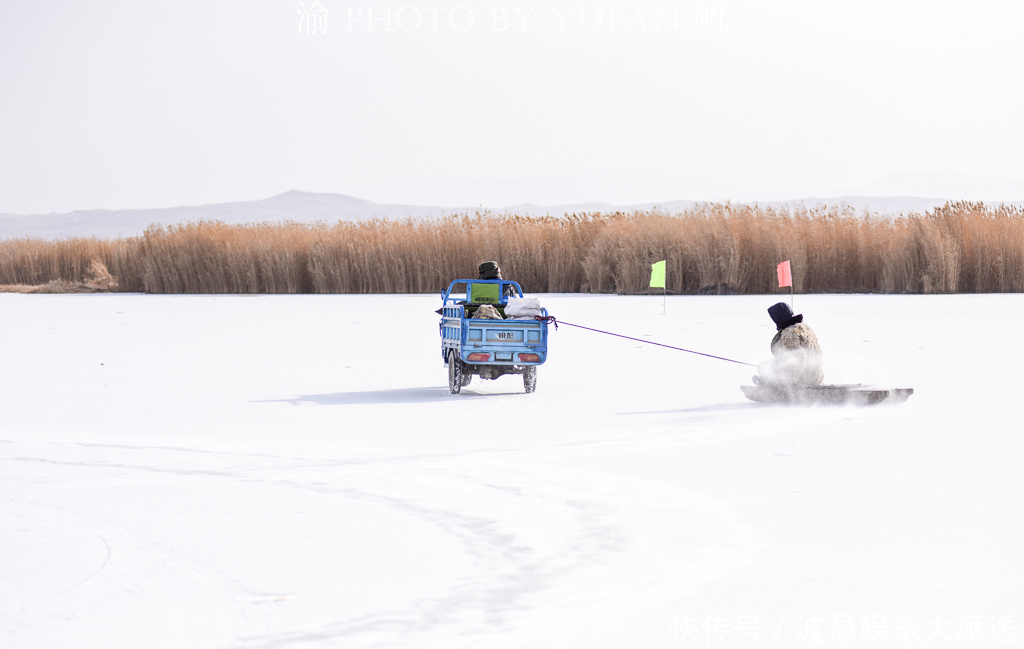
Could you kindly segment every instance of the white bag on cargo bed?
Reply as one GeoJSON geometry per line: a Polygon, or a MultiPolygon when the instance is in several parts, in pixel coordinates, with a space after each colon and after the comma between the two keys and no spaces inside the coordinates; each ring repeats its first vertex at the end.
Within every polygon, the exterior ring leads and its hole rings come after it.
{"type": "Polygon", "coordinates": [[[506,317],[529,317],[542,315],[539,299],[534,297],[522,298],[509,297],[504,310],[506,317]]]}

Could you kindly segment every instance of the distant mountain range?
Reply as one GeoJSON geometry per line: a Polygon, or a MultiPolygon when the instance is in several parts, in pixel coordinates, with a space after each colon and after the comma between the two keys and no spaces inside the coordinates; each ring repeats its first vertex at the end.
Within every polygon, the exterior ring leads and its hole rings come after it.
{"type": "MultiPolygon", "coordinates": [[[[483,211],[536,216],[588,212],[608,212],[658,209],[669,212],[682,212],[698,202],[682,200],[619,206],[600,202],[549,206],[525,204],[494,208],[467,207],[461,208],[382,204],[340,194],[315,193],[293,190],[263,200],[156,209],[106,210],[89,210],[60,214],[15,215],[0,213],[0,239],[31,237],[50,239],[73,237],[112,238],[139,235],[152,224],[168,225],[205,220],[233,224],[288,221],[305,222],[357,221],[378,218],[396,219],[409,218],[439,218],[447,214],[483,211]]],[[[763,206],[786,208],[846,205],[859,212],[867,210],[881,214],[921,213],[946,203],[939,198],[844,196],[835,198],[811,198],[757,203],[763,206]]]]}

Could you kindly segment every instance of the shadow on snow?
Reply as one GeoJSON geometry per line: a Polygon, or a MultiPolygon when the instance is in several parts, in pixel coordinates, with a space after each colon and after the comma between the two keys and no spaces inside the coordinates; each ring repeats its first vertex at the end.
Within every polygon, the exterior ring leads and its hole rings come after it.
{"type": "Polygon", "coordinates": [[[343,392],[326,394],[302,395],[293,398],[257,400],[254,403],[289,403],[293,405],[335,405],[428,403],[448,398],[453,399],[470,399],[500,396],[505,393],[475,393],[464,389],[461,395],[452,395],[447,387],[421,387],[419,388],[405,388],[364,391],[343,392]]]}

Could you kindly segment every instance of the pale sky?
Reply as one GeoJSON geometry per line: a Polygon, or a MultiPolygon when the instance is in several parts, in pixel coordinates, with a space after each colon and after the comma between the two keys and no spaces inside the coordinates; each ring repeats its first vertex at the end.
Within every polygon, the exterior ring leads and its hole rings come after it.
{"type": "Polygon", "coordinates": [[[0,213],[35,213],[97,208],[144,208],[260,199],[291,189],[348,194],[379,202],[454,206],[603,201],[622,204],[680,199],[747,200],[852,195],[898,195],[1024,201],[1024,37],[1024,2],[1009,1],[824,0],[622,1],[555,5],[462,0],[430,6],[379,3],[371,9],[338,0],[165,0],[0,2],[0,213]]]}

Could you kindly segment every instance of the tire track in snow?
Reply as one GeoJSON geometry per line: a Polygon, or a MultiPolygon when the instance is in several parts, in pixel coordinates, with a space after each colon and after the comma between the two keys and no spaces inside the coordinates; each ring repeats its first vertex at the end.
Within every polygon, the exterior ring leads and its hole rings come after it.
{"type": "MultiPolygon", "coordinates": [[[[527,633],[542,641],[545,631],[536,618],[550,616],[553,604],[533,605],[531,600],[553,590],[554,607],[573,607],[558,597],[572,599],[579,590],[575,575],[592,570],[601,573],[614,572],[623,589],[668,580],[656,591],[678,592],[682,580],[688,590],[749,562],[753,542],[750,531],[731,520],[731,513],[723,504],[688,493],[661,494],[660,500],[650,498],[653,485],[618,479],[617,486],[622,492],[612,506],[593,497],[604,477],[574,475],[557,481],[529,472],[495,484],[496,476],[489,472],[486,478],[464,472],[453,478],[453,489],[465,491],[466,486],[500,491],[525,500],[514,514],[545,508],[547,522],[560,521],[563,529],[550,540],[525,539],[515,519],[467,513],[468,507],[457,511],[375,493],[346,492],[349,497],[379,502],[441,526],[458,538],[477,560],[477,570],[461,584],[438,597],[422,600],[411,606],[340,621],[317,631],[267,639],[255,639],[245,646],[264,649],[318,644],[332,640],[360,641],[362,646],[476,646],[500,646],[502,636],[514,630],[519,644],[527,633]],[[648,527],[665,528],[664,516],[680,518],[684,511],[690,516],[678,535],[661,546],[673,549],[651,558],[649,547],[637,548],[638,540],[659,535],[648,527]],[[657,514],[625,525],[620,514],[630,507],[639,490],[657,514]],[[696,546],[686,536],[702,528],[705,544],[696,546]],[[682,559],[675,550],[689,547],[691,554],[682,559]],[[729,541],[727,551],[719,550],[722,537],[729,541]],[[666,576],[663,572],[666,563],[676,567],[666,576]]],[[[615,620],[624,607],[620,596],[597,603],[615,620]]],[[[636,597],[630,606],[640,609],[651,605],[650,598],[636,597]]],[[[502,502],[477,503],[477,509],[501,508],[502,502]]],[[[587,607],[587,616],[594,614],[594,604],[587,607]]]]}
{"type": "Polygon", "coordinates": [[[63,542],[69,528],[97,538],[106,550],[101,564],[75,583],[43,596],[25,599],[23,615],[7,622],[8,646],[74,646],[74,637],[82,633],[80,624],[93,629],[98,637],[118,637],[118,626],[145,625],[158,646],[183,646],[196,643],[194,627],[202,627],[207,635],[211,626],[217,629],[213,635],[244,636],[248,623],[244,610],[237,603],[236,589],[221,576],[196,565],[193,561],[152,542],[145,542],[127,530],[108,522],[65,509],[22,503],[16,512],[6,512],[21,518],[28,532],[42,539],[55,532],[63,542]],[[149,608],[146,602],[166,602],[165,592],[176,592],[180,597],[171,601],[189,603],[189,613],[177,617],[166,607],[149,608]],[[125,610],[124,591],[135,593],[125,610]],[[74,623],[75,631],[64,631],[63,624],[74,623]],[[113,628],[106,624],[112,614],[116,623],[113,628]],[[45,526],[54,531],[47,535],[39,529],[45,526]],[[135,612],[141,619],[132,620],[135,612]]]}
{"type": "MultiPolygon", "coordinates": [[[[410,642],[462,642],[450,635],[471,630],[497,641],[491,634],[518,624],[529,624],[531,598],[570,582],[575,573],[614,564],[616,555],[628,554],[636,539],[648,537],[653,533],[624,523],[616,513],[631,504],[630,498],[619,496],[614,507],[593,497],[603,478],[581,473],[567,483],[538,472],[526,477],[510,473],[506,463],[569,459],[582,453],[616,453],[626,446],[632,449],[675,446],[706,442],[708,437],[661,432],[584,441],[536,444],[507,448],[474,449],[468,452],[419,454],[342,460],[243,452],[213,452],[219,461],[264,459],[260,467],[243,464],[217,468],[191,466],[187,459],[176,467],[143,462],[62,460],[22,456],[8,459],[105,470],[138,471],[183,477],[205,476],[247,483],[302,489],[381,506],[435,526],[460,543],[476,563],[476,571],[448,592],[395,609],[328,624],[317,632],[248,638],[239,645],[249,647],[279,647],[340,638],[387,644],[410,642]],[[521,508],[558,512],[550,517],[574,521],[556,542],[530,541],[517,532],[522,526],[498,514],[462,509],[451,500],[451,492],[424,500],[423,494],[439,484],[439,477],[455,470],[464,490],[504,492],[525,501],[521,508]],[[353,488],[342,480],[296,479],[295,472],[340,471],[374,471],[384,467],[399,468],[416,477],[396,494],[353,488]],[[465,464],[485,462],[490,471],[485,477],[465,464]]],[[[662,495],[654,500],[664,517],[690,511],[695,518],[728,519],[727,507],[699,504],[695,494],[662,495]]],[[[725,554],[696,550],[689,571],[693,584],[738,565],[745,549],[725,554]]],[[[204,449],[118,445],[129,454],[179,451],[186,457],[212,453],[204,449]]],[[[740,539],[747,533],[736,527],[732,534],[740,539]]],[[[743,436],[750,433],[741,426],[733,434],[743,436]]],[[[750,547],[748,542],[736,542],[738,548],[750,547]]],[[[629,576],[618,576],[621,583],[629,583],[629,576]]],[[[720,425],[714,437],[723,437],[720,425]]],[[[97,451],[113,445],[96,445],[97,451]]]]}

